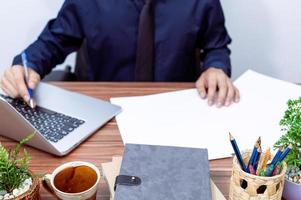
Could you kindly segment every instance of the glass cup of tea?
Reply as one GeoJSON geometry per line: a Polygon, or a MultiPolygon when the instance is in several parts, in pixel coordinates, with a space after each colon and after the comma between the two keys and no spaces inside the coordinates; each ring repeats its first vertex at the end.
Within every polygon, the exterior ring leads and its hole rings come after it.
{"type": "Polygon", "coordinates": [[[69,162],[61,165],[54,170],[52,174],[48,174],[44,176],[43,180],[43,184],[47,190],[60,199],[65,200],[95,200],[98,186],[101,177],[99,169],[94,165],[90,163],[81,161],[75,161],[73,162],[69,162]]]}

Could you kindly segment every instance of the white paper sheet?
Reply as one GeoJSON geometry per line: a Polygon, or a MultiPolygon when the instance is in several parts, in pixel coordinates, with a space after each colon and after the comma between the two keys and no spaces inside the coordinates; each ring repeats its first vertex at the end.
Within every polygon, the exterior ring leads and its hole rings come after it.
{"type": "Polygon", "coordinates": [[[301,97],[301,87],[294,84],[285,82],[262,75],[252,71],[248,71],[235,81],[235,85],[239,88],[241,95],[241,102],[228,107],[219,108],[213,107],[209,107],[206,100],[202,100],[195,89],[191,89],[173,92],[144,96],[134,97],[112,98],[110,102],[122,106],[123,112],[117,116],[117,122],[124,143],[129,143],[161,145],[204,148],[208,148],[209,154],[209,159],[216,159],[230,156],[233,151],[229,142],[228,131],[234,135],[241,150],[246,149],[251,149],[259,135],[262,137],[262,148],[271,147],[282,134],[280,130],[279,122],[283,115],[286,108],[286,103],[288,99],[301,97]]]}

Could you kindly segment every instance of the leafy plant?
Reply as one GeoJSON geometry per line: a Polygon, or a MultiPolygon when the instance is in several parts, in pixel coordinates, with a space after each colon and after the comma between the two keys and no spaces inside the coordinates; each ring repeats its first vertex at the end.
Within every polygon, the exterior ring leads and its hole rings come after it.
{"type": "Polygon", "coordinates": [[[19,142],[14,149],[10,150],[5,149],[0,142],[0,190],[5,190],[9,193],[13,191],[13,189],[19,188],[24,181],[29,177],[28,166],[30,158],[26,150],[24,149],[22,157],[18,158],[21,146],[29,141],[34,135],[35,134],[31,134],[19,142]]]}
{"type": "Polygon", "coordinates": [[[282,125],[282,131],[286,133],[276,142],[275,147],[286,146],[290,144],[294,147],[293,148],[292,150],[286,158],[285,160],[288,164],[288,165],[300,167],[301,165],[301,97],[298,98],[300,99],[290,100],[287,103],[288,107],[283,117],[280,122],[281,127],[282,125]]]}

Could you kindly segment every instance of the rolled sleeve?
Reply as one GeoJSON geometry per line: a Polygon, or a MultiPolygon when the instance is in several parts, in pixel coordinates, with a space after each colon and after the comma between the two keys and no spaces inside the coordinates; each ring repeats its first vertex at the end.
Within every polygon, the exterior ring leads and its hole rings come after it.
{"type": "MultiPolygon", "coordinates": [[[[50,20],[40,35],[37,40],[24,50],[28,56],[28,65],[43,77],[47,74],[58,64],[63,63],[68,54],[77,50],[80,46],[83,40],[84,35],[80,23],[79,16],[78,7],[74,0],[66,0],[61,9],[56,19],[50,20]]],[[[13,65],[17,65],[22,64],[21,56],[17,55],[13,61],[13,65]]]]}
{"type": "Polygon", "coordinates": [[[228,46],[231,42],[231,39],[227,32],[225,25],[225,20],[222,8],[219,0],[212,0],[208,3],[203,23],[203,28],[200,32],[199,44],[199,48],[203,50],[203,56],[202,54],[203,61],[203,65],[201,70],[204,71],[211,67],[222,69],[230,78],[231,74],[231,67],[230,54],[231,52],[228,46]]]}

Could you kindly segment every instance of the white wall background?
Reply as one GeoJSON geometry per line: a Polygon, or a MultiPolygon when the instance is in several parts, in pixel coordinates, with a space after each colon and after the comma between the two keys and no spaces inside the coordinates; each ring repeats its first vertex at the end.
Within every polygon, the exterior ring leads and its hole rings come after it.
{"type": "MultiPolygon", "coordinates": [[[[301,0],[295,0],[285,1],[281,0],[221,0],[225,13],[227,26],[233,40],[231,47],[232,51],[233,78],[235,78],[249,68],[284,80],[301,83],[301,0]]],[[[21,51],[34,40],[35,40],[49,19],[55,17],[64,0],[3,0],[0,5],[0,73],[11,64],[12,58],[21,51]]],[[[68,58],[67,63],[74,64],[74,55],[68,58]]]]}
{"type": "MultiPolygon", "coordinates": [[[[39,33],[42,31],[49,19],[53,18],[56,16],[59,9],[63,4],[64,0],[2,0],[0,6],[0,73],[1,75],[6,68],[10,67],[14,56],[18,54],[38,37],[39,33]]],[[[74,54],[67,58],[66,63],[73,65],[75,57],[74,54]]],[[[66,64],[62,64],[64,65],[58,66],[58,68],[64,68],[66,64]]]]}
{"type": "Polygon", "coordinates": [[[291,0],[287,1],[279,0],[221,0],[224,10],[226,18],[226,23],[230,34],[234,41],[231,46],[232,52],[233,78],[235,78],[247,69],[250,68],[262,73],[267,74],[282,79],[294,82],[301,83],[301,11],[300,13],[301,4],[301,0],[291,0]]]}

